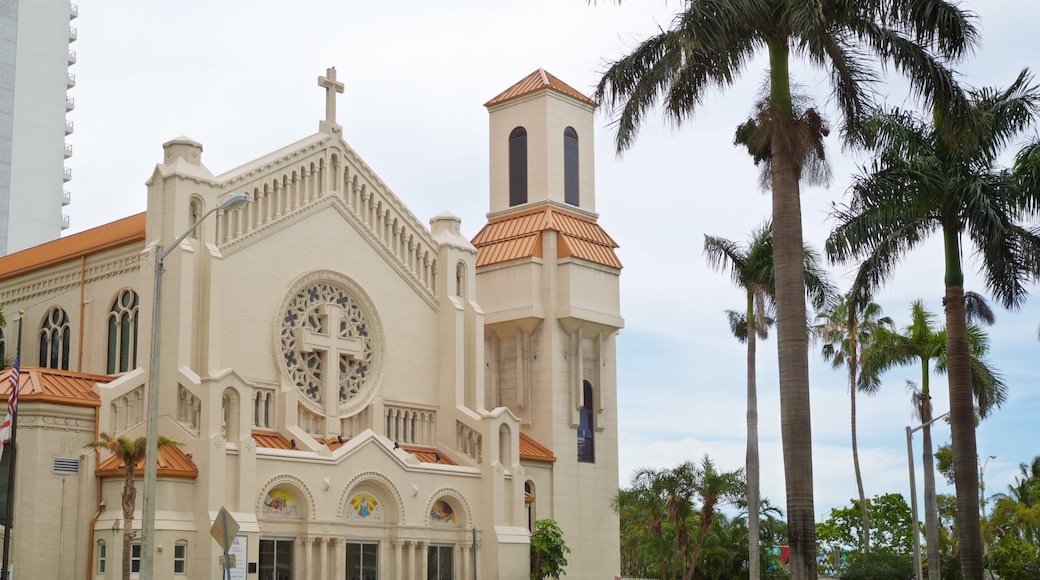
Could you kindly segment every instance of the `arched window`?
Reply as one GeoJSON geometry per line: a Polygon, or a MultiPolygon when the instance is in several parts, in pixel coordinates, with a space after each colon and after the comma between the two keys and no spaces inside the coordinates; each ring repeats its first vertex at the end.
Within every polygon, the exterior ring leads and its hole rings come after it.
{"type": "Polygon", "coordinates": [[[528,194],[527,187],[527,131],[522,127],[517,127],[510,132],[509,141],[509,207],[527,203],[528,194]]]}
{"type": "Polygon", "coordinates": [[[64,370],[68,370],[71,338],[71,330],[67,313],[61,307],[53,307],[48,311],[40,332],[40,338],[39,363],[41,367],[64,370]]]}
{"type": "Polygon", "coordinates": [[[565,202],[575,206],[579,206],[578,140],[578,136],[574,128],[567,126],[564,131],[564,194],[565,202]]]}
{"type": "Polygon", "coordinates": [[[591,383],[587,381],[583,381],[583,404],[579,413],[579,423],[577,435],[577,441],[578,461],[583,462],[594,463],[594,440],[593,391],[591,383]]]}
{"type": "MultiPolygon", "coordinates": [[[[189,223],[194,224],[198,222],[202,215],[202,201],[198,197],[191,199],[189,206],[189,223]]],[[[197,228],[192,231],[191,237],[197,239],[200,237],[200,228],[197,228]]]]}
{"type": "Polygon", "coordinates": [[[99,540],[97,544],[97,574],[102,575],[106,574],[107,560],[107,546],[104,540],[99,540]]]}
{"type": "Polygon", "coordinates": [[[535,513],[534,504],[536,498],[534,484],[531,480],[527,480],[524,485],[525,497],[525,507],[529,532],[533,532],[533,524],[535,520],[535,513]]]}
{"type": "Polygon", "coordinates": [[[458,262],[456,269],[456,295],[460,298],[465,298],[466,282],[466,272],[464,262],[458,262]]]}
{"type": "Polygon", "coordinates": [[[107,373],[126,372],[137,367],[137,349],[139,298],[133,290],[125,289],[116,296],[108,315],[108,350],[107,373]]]}

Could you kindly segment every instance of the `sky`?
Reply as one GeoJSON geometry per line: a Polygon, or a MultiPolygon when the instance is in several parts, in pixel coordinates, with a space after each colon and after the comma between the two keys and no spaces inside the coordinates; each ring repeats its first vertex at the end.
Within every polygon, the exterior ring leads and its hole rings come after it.
{"type": "MultiPolygon", "coordinates": [[[[240,0],[159,2],[80,0],[77,29],[73,123],[69,217],[69,235],[145,210],[146,181],[161,158],[163,142],[185,135],[204,145],[203,163],[217,175],[316,132],[324,113],[325,92],[315,79],[333,65],[345,87],[336,111],[346,141],[422,222],[446,209],[462,218],[463,233],[472,238],[483,225],[488,207],[488,121],[482,104],[539,67],[590,95],[608,61],[625,55],[639,41],[667,27],[681,4],[674,0],[587,3],[583,0],[481,0],[373,2],[240,0]]],[[[596,114],[596,200],[600,224],[620,245],[623,328],[617,339],[620,485],[627,486],[635,469],[672,467],[708,455],[724,470],[744,466],[746,389],[745,350],[729,333],[725,310],[742,308],[744,297],[727,276],[709,268],[702,252],[704,234],[742,241],[769,216],[771,205],[749,156],[732,145],[734,128],[749,117],[766,72],[762,58],[753,60],[733,88],[709,92],[693,118],[679,128],[656,114],[648,118],[631,149],[617,157],[607,110],[596,114]]],[[[1031,297],[1017,313],[997,309],[989,362],[1002,373],[1011,393],[1006,404],[978,427],[978,445],[988,493],[1007,490],[1022,463],[1040,454],[1040,341],[1040,298],[1031,297]]],[[[809,352],[816,512],[820,519],[855,496],[846,375],[821,359],[818,345],[809,352]]],[[[905,426],[916,425],[905,381],[921,379],[917,367],[886,373],[878,395],[858,398],[859,452],[867,496],[909,490],[905,426]]],[[[965,0],[961,6],[977,13],[982,46],[959,66],[962,82],[972,86],[1007,86],[1022,68],[1040,66],[1033,24],[1038,9],[1027,0],[965,0]]],[[[909,255],[875,299],[900,327],[908,322],[910,302],[921,298],[942,324],[942,249],[937,238],[909,255]]],[[[785,505],[775,339],[759,343],[758,374],[762,492],[775,505],[785,505]]],[[[830,186],[802,188],[805,241],[820,250],[833,224],[828,213],[832,203],[842,203],[852,175],[868,158],[843,149],[834,132],[826,144],[834,178],[830,186]]],[[[796,65],[791,73],[833,123],[838,122],[824,74],[796,65]]],[[[914,107],[900,81],[877,86],[879,98],[891,105],[914,107]]],[[[935,414],[948,410],[946,379],[932,375],[935,414]]],[[[986,293],[975,263],[966,249],[967,289],[986,293]]],[[[852,265],[827,268],[840,289],[849,287],[852,265]]],[[[936,446],[949,441],[949,428],[941,421],[932,428],[936,446]]],[[[916,473],[921,490],[920,433],[915,436],[916,473]]],[[[939,476],[939,493],[954,492],[939,476]]]]}

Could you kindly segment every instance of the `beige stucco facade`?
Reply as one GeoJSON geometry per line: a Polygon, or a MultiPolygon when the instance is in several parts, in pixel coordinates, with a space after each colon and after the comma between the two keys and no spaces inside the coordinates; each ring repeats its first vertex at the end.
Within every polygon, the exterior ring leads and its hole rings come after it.
{"type": "MultiPolygon", "coordinates": [[[[618,482],[615,338],[621,327],[616,246],[596,224],[592,139],[594,103],[540,70],[529,87],[489,103],[491,176],[488,223],[473,242],[461,236],[459,219],[446,212],[422,224],[346,143],[335,120],[334,90],[318,133],[221,175],[213,175],[203,163],[202,146],[184,137],[169,141],[147,185],[148,205],[137,236],[133,218],[0,259],[0,299],[10,322],[23,310],[22,367],[64,368],[93,386],[92,405],[26,398],[20,413],[13,559],[19,577],[103,580],[120,577],[121,545],[120,477],[96,477],[107,456],[83,449],[100,433],[144,436],[156,250],[167,245],[232,192],[246,192],[252,200],[242,211],[217,211],[163,260],[158,432],[185,443],[174,458],[195,470],[160,463],[156,500],[155,579],[220,578],[219,548],[209,531],[222,507],[240,524],[239,579],[349,579],[359,559],[381,579],[439,578],[438,564],[449,578],[528,579],[529,519],[553,518],[560,523],[571,551],[566,578],[612,578],[619,572],[618,521],[610,506],[618,482]],[[510,205],[510,132],[526,128],[526,202],[510,205]],[[527,221],[523,236],[494,228],[511,220],[527,221]],[[75,459],[75,473],[56,473],[55,459],[75,459]]],[[[4,332],[5,354],[14,352],[14,324],[4,332]]],[[[139,490],[135,526],[139,528],[142,503],[139,490]]]]}

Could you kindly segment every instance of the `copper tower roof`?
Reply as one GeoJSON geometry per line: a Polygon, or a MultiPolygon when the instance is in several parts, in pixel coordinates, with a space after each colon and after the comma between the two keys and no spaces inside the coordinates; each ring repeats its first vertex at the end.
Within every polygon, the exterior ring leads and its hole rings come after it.
{"type": "Polygon", "coordinates": [[[532,93],[545,89],[552,90],[592,106],[599,106],[596,102],[543,69],[541,67],[484,104],[486,108],[532,93]]]}

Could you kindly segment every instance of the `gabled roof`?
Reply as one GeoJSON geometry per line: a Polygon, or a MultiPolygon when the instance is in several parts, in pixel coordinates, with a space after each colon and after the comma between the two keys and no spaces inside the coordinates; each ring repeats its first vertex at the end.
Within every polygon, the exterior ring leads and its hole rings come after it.
{"type": "Polygon", "coordinates": [[[483,105],[489,107],[529,94],[546,89],[554,91],[595,107],[597,103],[580,92],[549,73],[543,69],[539,68],[483,105]]]}
{"type": "MultiPolygon", "coordinates": [[[[159,449],[157,459],[157,475],[161,477],[188,479],[196,479],[198,475],[198,469],[191,457],[183,452],[178,445],[168,445],[159,449]]],[[[125,464],[113,454],[97,466],[97,476],[105,478],[114,477],[123,477],[125,473],[125,464]]],[[[143,468],[144,460],[142,459],[135,467],[135,476],[143,476],[143,468]]]]}
{"type": "Polygon", "coordinates": [[[116,221],[14,253],[0,258],[0,281],[49,267],[60,263],[131,243],[144,241],[146,214],[142,212],[116,221]]]}
{"type": "MultiPolygon", "coordinates": [[[[111,376],[89,374],[34,367],[21,367],[19,375],[19,402],[46,402],[79,407],[100,407],[100,398],[93,390],[94,383],[107,384],[116,378],[111,376]]],[[[0,394],[5,399],[9,396],[11,369],[6,369],[0,373],[0,394]]]]}
{"type": "Polygon", "coordinates": [[[515,214],[491,219],[471,241],[478,251],[476,263],[478,267],[529,257],[542,257],[541,232],[549,230],[558,232],[557,258],[574,257],[621,270],[622,265],[613,250],[619,246],[595,221],[562,211],[551,206],[543,206],[527,213],[515,214]]]}
{"type": "MultiPolygon", "coordinates": [[[[401,449],[415,456],[422,463],[437,463],[447,465],[458,465],[445,455],[441,454],[436,447],[424,447],[412,445],[399,445],[401,449]]],[[[263,448],[289,450],[293,449],[291,442],[279,433],[271,431],[252,430],[252,436],[258,447],[263,448]]],[[[317,438],[318,442],[327,445],[332,452],[346,443],[351,439],[344,437],[342,443],[335,436],[327,439],[317,438]]]]}
{"type": "Polygon", "coordinates": [[[519,436],[519,456],[521,460],[526,460],[544,462],[554,462],[558,460],[549,449],[536,442],[533,438],[521,432],[519,436]]]}

